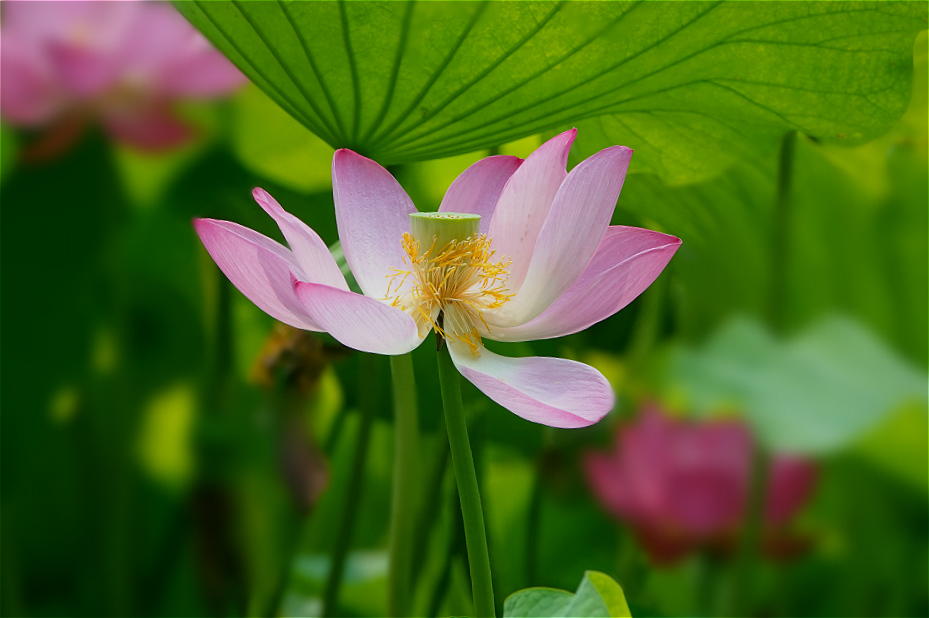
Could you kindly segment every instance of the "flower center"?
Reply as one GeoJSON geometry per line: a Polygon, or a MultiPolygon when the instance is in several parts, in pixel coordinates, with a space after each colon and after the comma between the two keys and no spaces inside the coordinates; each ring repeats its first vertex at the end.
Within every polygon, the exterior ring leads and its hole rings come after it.
{"type": "Polygon", "coordinates": [[[512,261],[505,257],[495,261],[490,238],[477,232],[479,216],[453,213],[416,213],[411,215],[411,233],[404,233],[401,239],[405,254],[404,269],[396,268],[388,276],[390,281],[386,298],[394,306],[410,314],[416,321],[422,337],[432,328],[448,341],[459,341],[467,345],[474,356],[479,356],[481,339],[476,325],[482,325],[485,332],[489,330],[482,312],[502,306],[513,296],[506,289],[507,268],[512,261]],[[403,290],[408,278],[413,283],[403,290]]]}

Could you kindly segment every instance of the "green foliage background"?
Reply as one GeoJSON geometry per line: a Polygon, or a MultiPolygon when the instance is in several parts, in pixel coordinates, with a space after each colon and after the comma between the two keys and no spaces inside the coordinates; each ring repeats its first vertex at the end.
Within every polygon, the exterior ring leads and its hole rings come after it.
{"type": "MultiPolygon", "coordinates": [[[[756,615],[924,615],[929,611],[927,505],[927,185],[926,4],[919,2],[611,3],[563,2],[182,2],[175,5],[255,82],[219,105],[189,104],[184,112],[200,129],[199,140],[174,153],[147,156],[92,134],[60,159],[30,166],[17,155],[37,136],[2,127],[3,280],[2,547],[2,614],[6,615],[316,615],[347,489],[364,392],[374,392],[377,402],[356,523],[338,610],[349,615],[383,614],[392,440],[387,360],[338,353],[321,362],[319,378],[293,420],[276,394],[256,385],[252,371],[273,323],[229,285],[203,251],[189,223],[193,216],[233,220],[280,240],[279,232],[249,197],[261,185],[329,242],[337,241],[329,176],[332,149],[347,146],[388,165],[421,209],[434,209],[456,174],[490,151],[526,156],[549,135],[571,125],[580,129],[570,165],[608,145],[623,143],[637,150],[613,221],[674,233],[685,243],[660,280],[626,310],[585,332],[558,340],[506,346],[507,355],[554,354],[593,363],[610,378],[620,398],[617,410],[600,425],[576,432],[526,424],[464,384],[488,523],[499,614],[508,595],[533,585],[576,591],[590,569],[619,580],[634,615],[724,614],[726,593],[738,580],[731,560],[696,554],[673,568],[653,568],[624,527],[596,506],[578,466],[583,452],[609,444],[614,426],[651,398],[684,415],[742,414],[768,444],[813,454],[822,465],[818,490],[796,524],[810,544],[799,559],[757,567],[746,609],[756,615]],[[302,495],[281,462],[288,438],[324,455],[330,480],[308,516],[295,507],[302,495]],[[785,246],[774,242],[779,142],[791,130],[798,131],[785,246]],[[783,296],[772,302],[774,280],[784,279],[783,296]]],[[[423,436],[416,613],[460,616],[471,611],[466,564],[446,449],[432,349],[415,352],[423,436]]],[[[318,469],[303,461],[296,473],[318,469]]]]}

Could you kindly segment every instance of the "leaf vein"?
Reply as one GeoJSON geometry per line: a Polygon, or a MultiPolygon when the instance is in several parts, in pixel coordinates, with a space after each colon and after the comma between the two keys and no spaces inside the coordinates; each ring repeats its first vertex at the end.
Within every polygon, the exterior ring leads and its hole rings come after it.
{"type": "Polygon", "coordinates": [[[338,4],[341,18],[343,38],[346,49],[352,79],[353,93],[354,93],[353,118],[350,141],[350,145],[354,146],[357,141],[360,122],[361,108],[361,88],[354,53],[351,42],[347,13],[345,4],[346,0],[339,0],[338,4]]]}
{"type": "MultiPolygon", "coordinates": [[[[239,0],[233,0],[231,3],[248,24],[294,86],[298,89],[305,99],[310,105],[319,118],[322,124],[326,125],[320,110],[312,103],[312,98],[306,90],[301,81],[297,80],[295,76],[285,62],[281,59],[276,51],[268,42],[265,37],[250,16],[241,8],[239,0]]],[[[324,132],[317,130],[313,131],[325,139],[324,132]]],[[[325,133],[332,137],[327,128],[325,133]]]]}
{"type": "Polygon", "coordinates": [[[193,0],[194,4],[198,7],[203,15],[223,38],[239,55],[242,59],[264,83],[267,89],[276,93],[278,98],[276,100],[290,115],[302,122],[319,134],[325,133],[316,123],[305,115],[301,108],[292,101],[274,83],[268,76],[255,65],[227,33],[219,25],[216,21],[202,6],[203,0],[193,0]]]}
{"type": "Polygon", "coordinates": [[[488,2],[482,2],[462,31],[449,52],[426,83],[421,91],[398,117],[391,126],[373,138],[373,145],[380,144],[386,136],[390,134],[409,117],[412,112],[423,100],[455,56],[464,41],[469,35],[471,31],[488,5],[488,2]]]}
{"type": "MultiPolygon", "coordinates": [[[[608,74],[682,32],[714,10],[720,3],[716,2],[708,9],[687,23],[632,55],[584,80],[589,83],[608,74]]],[[[551,101],[575,89],[577,85],[572,85],[550,96],[516,110],[512,110],[505,114],[497,117],[475,128],[467,129],[445,136],[446,140],[463,134],[489,127],[501,121],[512,117],[551,101]]],[[[625,87],[630,84],[662,71],[673,65],[668,65],[649,74],[612,88],[596,97],[599,98],[625,87]]],[[[395,146],[399,148],[410,144],[414,144],[416,139],[400,140],[395,146]]],[[[555,114],[574,107],[578,104],[573,102],[554,112],[555,114]]],[[[429,134],[434,134],[448,127],[450,123],[445,124],[433,129],[429,134]]],[[[552,123],[547,126],[554,126],[552,123]]]]}
{"type": "Polygon", "coordinates": [[[394,62],[389,82],[387,91],[378,115],[362,139],[362,142],[367,142],[372,135],[383,121],[392,102],[398,79],[400,67],[405,53],[408,42],[410,28],[415,0],[407,0],[405,5],[406,9],[401,26],[401,30],[394,62]]]}
{"type": "MultiPolygon", "coordinates": [[[[562,0],[532,29],[513,46],[505,52],[479,74],[424,115],[420,122],[424,123],[440,112],[492,72],[536,35],[560,10],[567,0],[562,0]]],[[[392,133],[388,133],[381,140],[388,140],[392,137],[392,133]]]]}
{"type": "MultiPolygon", "coordinates": [[[[296,27],[294,18],[287,6],[282,0],[278,0],[280,7],[292,29],[297,37],[309,65],[317,79],[324,97],[329,107],[338,130],[332,133],[338,133],[345,139],[346,131],[340,114],[330,90],[324,79],[320,70],[302,32],[296,27]]],[[[329,143],[335,147],[336,142],[334,141],[329,143]]]]}

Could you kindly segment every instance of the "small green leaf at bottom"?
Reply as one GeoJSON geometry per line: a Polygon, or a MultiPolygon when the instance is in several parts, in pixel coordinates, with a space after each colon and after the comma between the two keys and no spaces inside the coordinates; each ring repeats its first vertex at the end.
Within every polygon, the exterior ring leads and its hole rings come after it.
{"type": "Polygon", "coordinates": [[[509,596],[504,603],[504,618],[563,617],[632,617],[621,586],[603,572],[587,571],[575,594],[562,590],[539,587],[521,590],[509,596]]]}

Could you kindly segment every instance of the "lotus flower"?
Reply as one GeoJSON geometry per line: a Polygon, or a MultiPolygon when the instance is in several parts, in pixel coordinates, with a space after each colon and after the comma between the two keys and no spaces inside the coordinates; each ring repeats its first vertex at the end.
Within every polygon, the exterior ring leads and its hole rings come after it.
{"type": "Polygon", "coordinates": [[[97,117],[114,137],[143,149],[161,149],[176,145],[191,136],[191,129],[172,113],[171,102],[184,98],[211,98],[226,94],[245,83],[245,77],[179,14],[169,3],[128,2],[3,2],[2,31],[3,87],[0,96],[0,112],[6,122],[31,128],[53,124],[60,127],[82,126],[88,118],[97,117]]]}
{"type": "Polygon", "coordinates": [[[608,225],[625,177],[632,150],[619,146],[604,149],[566,173],[567,156],[577,131],[571,130],[548,141],[525,160],[509,156],[492,156],[474,163],[451,184],[436,215],[421,215],[390,173],[373,161],[344,148],[334,154],[332,173],[337,226],[345,257],[363,294],[352,293],[323,240],[311,229],[287,212],[262,189],[255,189],[254,198],[278,224],[291,249],[234,223],[201,218],[194,225],[208,252],[234,285],[266,313],[297,328],[327,332],[346,346],[367,352],[397,356],[417,348],[432,328],[444,336],[457,369],[490,398],[524,419],[556,427],[582,427],[598,421],[612,408],[614,397],[610,384],[597,370],[575,361],[546,357],[506,358],[484,348],[482,340],[521,341],[558,337],[575,333],[617,312],[644,290],[662,271],[680,244],[679,238],[638,228],[608,225]]]}
{"type": "MultiPolygon", "coordinates": [[[[614,452],[589,454],[585,461],[587,479],[597,499],[616,518],[630,524],[652,558],[659,563],[671,563],[699,546],[725,547],[734,541],[745,516],[751,467],[752,439],[747,427],[738,420],[721,420],[697,423],[670,418],[654,405],[649,405],[635,422],[619,429],[616,435],[616,446],[614,452]]],[[[812,462],[798,457],[777,454],[772,461],[765,507],[765,544],[770,553],[779,554],[792,543],[786,525],[810,497],[816,481],[816,468],[812,462]]]]}

